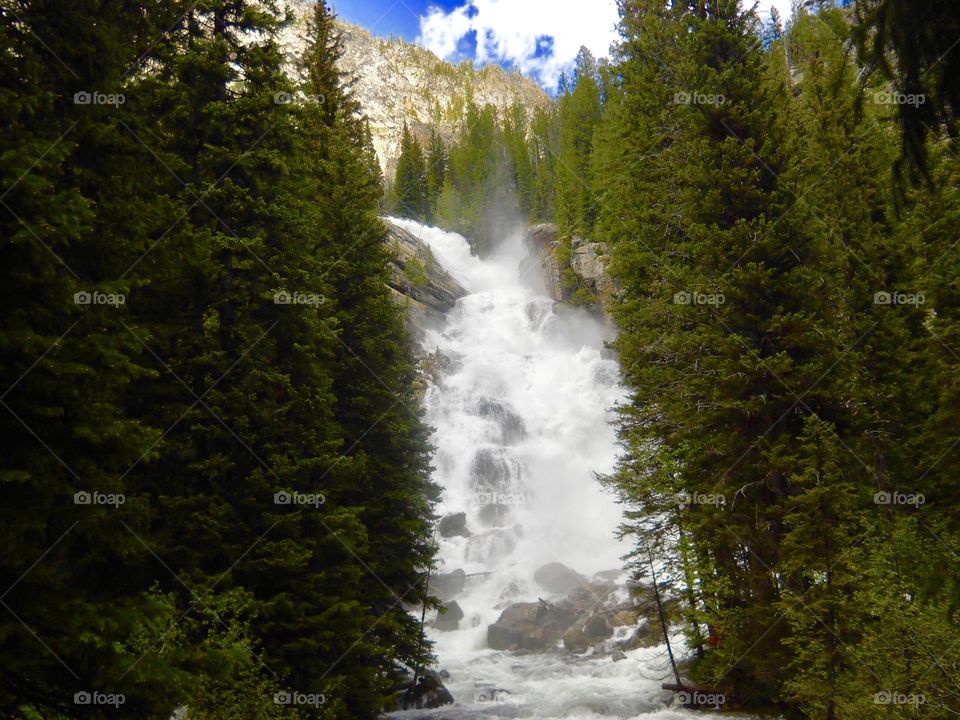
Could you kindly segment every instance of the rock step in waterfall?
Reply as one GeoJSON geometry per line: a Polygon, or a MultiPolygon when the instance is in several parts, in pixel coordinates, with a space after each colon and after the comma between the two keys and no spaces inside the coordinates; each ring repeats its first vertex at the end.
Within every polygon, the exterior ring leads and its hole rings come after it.
{"type": "Polygon", "coordinates": [[[433,427],[435,480],[443,489],[436,535],[439,566],[430,578],[430,592],[444,602],[443,612],[427,614],[425,631],[438,657],[438,667],[424,678],[421,697],[407,697],[409,708],[453,700],[437,710],[412,709],[395,713],[395,717],[458,719],[504,717],[585,720],[592,718],[694,718],[693,712],[667,704],[674,696],[659,686],[670,674],[650,586],[630,584],[620,568],[626,546],[613,537],[622,511],[594,478],[615,468],[616,447],[612,410],[624,397],[616,363],[603,349],[611,329],[594,313],[561,305],[547,294],[542,274],[530,269],[543,245],[525,246],[522,232],[506,238],[490,258],[477,259],[463,237],[405,220],[389,219],[392,231],[432,260],[448,286],[463,288],[446,310],[423,314],[420,338],[429,378],[424,397],[428,423],[433,427]]]}

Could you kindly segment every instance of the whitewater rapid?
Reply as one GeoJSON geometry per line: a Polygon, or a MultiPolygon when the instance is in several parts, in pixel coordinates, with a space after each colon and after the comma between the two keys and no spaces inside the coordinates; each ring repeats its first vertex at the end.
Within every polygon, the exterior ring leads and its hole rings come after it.
{"type": "Polygon", "coordinates": [[[433,428],[435,480],[444,489],[438,515],[466,512],[470,537],[437,537],[439,574],[462,570],[468,575],[464,591],[455,597],[464,614],[457,630],[444,632],[428,626],[426,631],[457,704],[432,711],[397,712],[394,716],[461,718],[504,717],[583,720],[595,718],[689,718],[703,715],[665,705],[669,695],[659,687],[670,675],[663,647],[628,651],[626,660],[613,662],[610,655],[555,652],[522,654],[488,649],[487,630],[509,603],[555,599],[533,580],[534,571],[546,564],[559,561],[589,579],[598,571],[614,577],[627,547],[613,537],[623,512],[594,476],[613,470],[617,454],[612,409],[625,398],[616,362],[603,348],[607,333],[603,324],[584,311],[558,305],[545,295],[538,272],[523,276],[521,268],[526,253],[520,234],[506,238],[489,259],[473,257],[464,237],[406,220],[390,219],[427,243],[434,257],[468,292],[448,314],[443,327],[425,332],[422,350],[440,359],[447,369],[426,394],[427,421],[433,428]]]}

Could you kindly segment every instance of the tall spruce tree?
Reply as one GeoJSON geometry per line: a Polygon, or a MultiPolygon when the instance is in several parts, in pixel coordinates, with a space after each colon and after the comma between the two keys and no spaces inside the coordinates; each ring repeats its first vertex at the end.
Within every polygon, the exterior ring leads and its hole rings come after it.
{"type": "Polygon", "coordinates": [[[396,212],[403,216],[423,222],[430,216],[430,201],[426,159],[418,139],[411,134],[405,122],[400,145],[400,151],[392,191],[392,204],[396,212]]]}
{"type": "Polygon", "coordinates": [[[447,150],[443,140],[436,128],[431,128],[430,141],[427,153],[426,164],[426,174],[429,215],[428,220],[432,222],[437,214],[440,196],[443,188],[447,170],[447,150]]]}

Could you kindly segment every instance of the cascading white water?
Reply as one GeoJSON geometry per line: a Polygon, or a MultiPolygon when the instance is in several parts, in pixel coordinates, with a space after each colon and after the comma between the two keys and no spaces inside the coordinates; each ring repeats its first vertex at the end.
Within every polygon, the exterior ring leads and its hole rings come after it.
{"type": "Polygon", "coordinates": [[[538,286],[539,278],[521,277],[520,264],[526,254],[519,234],[506,240],[488,260],[473,257],[463,237],[405,220],[392,220],[423,240],[441,265],[470,292],[448,315],[443,328],[425,333],[423,350],[445,356],[449,366],[440,382],[426,393],[427,422],[435,428],[435,478],[444,491],[438,514],[466,512],[469,537],[438,538],[440,573],[463,570],[469,578],[456,600],[465,614],[456,631],[427,630],[458,705],[432,712],[443,718],[515,717],[584,719],[602,717],[690,718],[693,712],[666,707],[660,684],[667,674],[662,647],[629,651],[626,660],[551,652],[524,655],[487,648],[487,630],[508,603],[554,599],[532,580],[536,568],[559,561],[588,578],[598,572],[619,568],[626,547],[613,538],[622,510],[600,487],[593,476],[613,469],[617,453],[611,411],[624,396],[615,361],[603,352],[604,328],[586,313],[557,305],[538,286]]]}

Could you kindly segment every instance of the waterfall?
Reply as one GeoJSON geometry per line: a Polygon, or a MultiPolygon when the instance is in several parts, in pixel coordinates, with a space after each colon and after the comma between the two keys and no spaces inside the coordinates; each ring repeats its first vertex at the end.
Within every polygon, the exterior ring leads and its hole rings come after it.
{"type": "Polygon", "coordinates": [[[406,220],[391,219],[427,243],[435,259],[469,292],[446,317],[444,326],[424,333],[423,351],[443,356],[444,374],[426,393],[427,421],[433,428],[435,480],[444,489],[438,515],[466,513],[466,531],[451,537],[438,537],[438,574],[463,573],[455,600],[464,613],[455,630],[427,629],[457,705],[433,712],[445,718],[516,717],[548,718],[645,717],[693,717],[689,710],[667,709],[660,683],[668,675],[661,647],[632,650],[625,661],[613,662],[609,654],[563,652],[562,648],[524,654],[489,649],[487,631],[510,603],[558,599],[533,578],[538,567],[561,562],[588,581],[599,573],[609,580],[618,576],[626,546],[613,537],[623,511],[595,480],[595,474],[612,471],[618,453],[611,409],[625,397],[615,360],[604,350],[605,326],[585,311],[560,305],[545,296],[540,277],[523,277],[520,268],[526,254],[520,233],[506,239],[491,257],[482,260],[472,255],[464,237],[406,220]]]}

